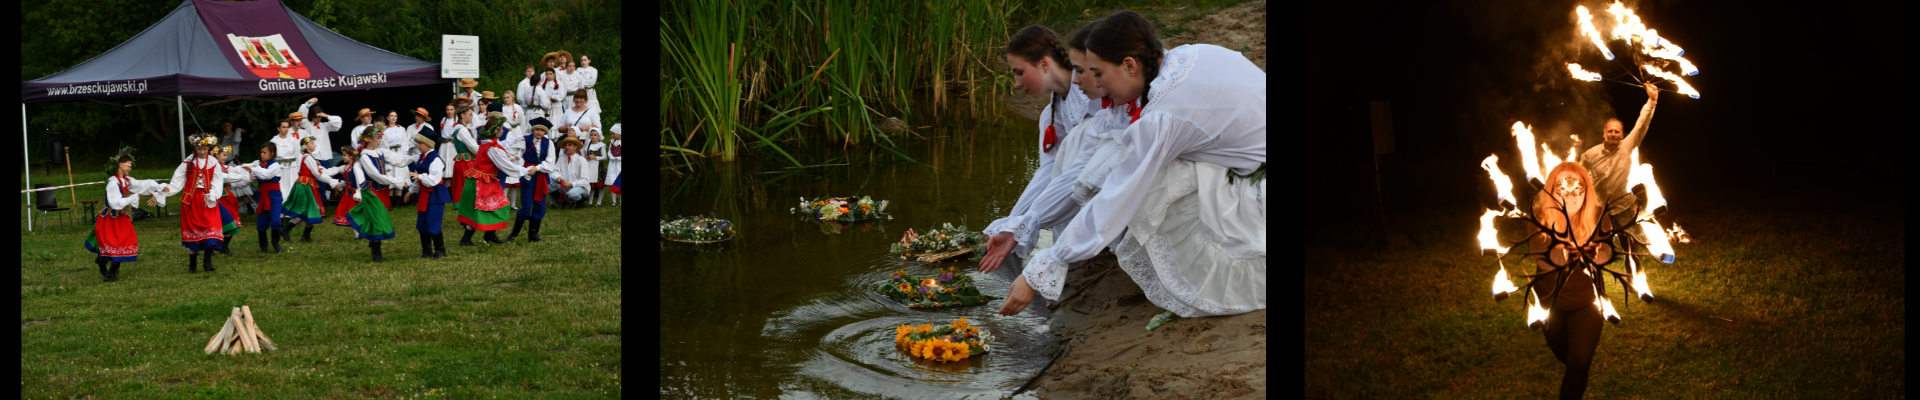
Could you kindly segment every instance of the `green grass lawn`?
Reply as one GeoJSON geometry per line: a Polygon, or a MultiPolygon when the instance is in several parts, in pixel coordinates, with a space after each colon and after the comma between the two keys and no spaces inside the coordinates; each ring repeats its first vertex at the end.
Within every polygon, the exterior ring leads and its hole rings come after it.
{"type": "MultiPolygon", "coordinates": [[[[1608,291],[1624,321],[1605,327],[1595,358],[1587,398],[1904,398],[1904,201],[1888,201],[1892,209],[1874,208],[1753,196],[1753,203],[1672,202],[1691,211],[1680,222],[1702,242],[1677,248],[1677,263],[1648,266],[1655,302],[1622,301],[1619,286],[1609,281],[1608,291]]],[[[1490,293],[1496,266],[1492,258],[1477,256],[1478,211],[1464,209],[1454,213],[1398,216],[1394,220],[1425,245],[1404,243],[1385,255],[1324,239],[1308,242],[1304,272],[1305,398],[1546,398],[1556,396],[1564,368],[1546,346],[1542,333],[1528,329],[1519,295],[1496,303],[1490,293]]],[[[1508,274],[1531,273],[1533,263],[1509,256],[1508,274]]],[[[1359,239],[1367,229],[1362,225],[1333,237],[1359,239]]]]}
{"type": "MultiPolygon", "coordinates": [[[[461,230],[451,214],[445,220],[449,258],[421,261],[413,208],[397,208],[392,216],[399,236],[383,243],[385,263],[371,263],[366,241],[353,239],[351,229],[327,224],[315,228],[312,243],[284,243],[286,254],[260,255],[251,214],[234,242],[233,256],[215,255],[217,272],[188,273],[176,217],[158,216],[134,223],[142,246],[140,261],[122,265],[119,282],[103,283],[83,242],[92,222],[39,224],[21,237],[21,395],[27,398],[414,398],[619,398],[621,394],[621,210],[606,206],[575,210],[550,210],[542,232],[543,243],[525,243],[525,231],[516,244],[498,245],[458,246],[461,230]],[[234,306],[251,307],[261,329],[281,349],[234,356],[201,353],[234,306]]],[[[98,185],[83,187],[81,199],[102,197],[98,185]]],[[[154,179],[172,171],[140,171],[135,176],[154,179]]],[[[168,202],[177,211],[178,196],[168,202]]]]}

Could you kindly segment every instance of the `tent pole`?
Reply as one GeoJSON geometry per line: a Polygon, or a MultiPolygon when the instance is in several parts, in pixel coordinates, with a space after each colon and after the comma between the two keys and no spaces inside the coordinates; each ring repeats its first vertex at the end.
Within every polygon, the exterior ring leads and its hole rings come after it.
{"type": "Polygon", "coordinates": [[[179,119],[180,132],[179,130],[181,151],[181,159],[186,159],[184,132],[184,123],[183,96],[178,95],[176,96],[177,108],[177,116],[179,119]]]}
{"type": "MultiPolygon", "coordinates": [[[[22,102],[22,110],[23,116],[22,120],[23,126],[23,132],[22,136],[23,144],[22,148],[23,152],[23,171],[25,174],[26,187],[31,189],[30,174],[30,156],[28,156],[29,150],[27,143],[27,116],[25,104],[22,102]]],[[[33,193],[23,193],[23,204],[31,206],[30,198],[33,193]]],[[[27,213],[27,217],[29,232],[32,232],[31,209],[29,208],[27,213]]]]}

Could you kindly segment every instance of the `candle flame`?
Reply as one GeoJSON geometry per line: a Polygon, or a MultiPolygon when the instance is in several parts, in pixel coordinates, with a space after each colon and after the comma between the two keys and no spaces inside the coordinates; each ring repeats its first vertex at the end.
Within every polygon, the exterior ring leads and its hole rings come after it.
{"type": "Polygon", "coordinates": [[[1503,293],[1508,293],[1517,292],[1518,288],[1512,284],[1505,270],[1503,264],[1496,275],[1492,288],[1494,296],[1503,293]]]}
{"type": "Polygon", "coordinates": [[[1608,60],[1614,59],[1614,56],[1605,44],[1601,35],[1592,23],[1592,16],[1586,7],[1579,5],[1576,9],[1580,26],[1581,34],[1589,38],[1608,60]]]}
{"type": "Polygon", "coordinates": [[[1567,68],[1571,71],[1573,78],[1587,81],[1598,82],[1602,80],[1602,76],[1595,72],[1586,71],[1577,63],[1569,63],[1567,68]]]}
{"type": "Polygon", "coordinates": [[[1521,163],[1528,179],[1544,181],[1535,151],[1535,141],[1530,127],[1526,126],[1521,121],[1516,121],[1512,128],[1512,134],[1516,139],[1522,158],[1521,163]]]}

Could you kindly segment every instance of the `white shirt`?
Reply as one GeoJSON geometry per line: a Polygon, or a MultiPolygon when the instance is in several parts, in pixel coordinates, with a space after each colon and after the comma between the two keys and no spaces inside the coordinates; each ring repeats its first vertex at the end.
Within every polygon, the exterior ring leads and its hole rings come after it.
{"type": "MultiPolygon", "coordinates": [[[[293,163],[302,153],[297,132],[288,134],[284,138],[279,135],[274,135],[269,141],[274,144],[276,149],[275,158],[278,164],[284,165],[293,163]]],[[[283,198],[291,196],[291,183],[297,178],[296,171],[289,169],[281,169],[278,174],[286,184],[281,185],[281,194],[283,198]]]]}
{"type": "MultiPolygon", "coordinates": [[[[430,187],[439,185],[443,180],[442,176],[446,173],[447,168],[441,159],[437,158],[430,164],[427,173],[419,175],[419,178],[410,180],[409,192],[417,192],[422,185],[430,187]]],[[[420,157],[425,155],[421,155],[415,157],[415,162],[419,161],[420,157]]]]}
{"type": "Polygon", "coordinates": [[[561,159],[561,166],[558,178],[562,181],[577,186],[583,186],[595,182],[595,177],[590,169],[593,163],[586,160],[582,154],[574,154],[572,155],[563,155],[561,159]]]}
{"type": "MultiPolygon", "coordinates": [[[[490,158],[492,163],[501,171],[511,174],[516,174],[525,175],[525,169],[521,163],[516,161],[517,155],[509,155],[504,148],[492,148],[487,150],[487,153],[490,158]]],[[[492,141],[491,138],[481,143],[492,141]]]]}
{"type": "MultiPolygon", "coordinates": [[[[120,179],[116,177],[109,177],[106,188],[107,192],[107,208],[115,210],[123,210],[137,203],[139,195],[152,194],[162,189],[162,185],[152,180],[140,180],[128,178],[128,190],[133,194],[129,196],[122,196],[120,179]]],[[[164,206],[164,202],[159,203],[164,206]]]]}
{"type": "Polygon", "coordinates": [[[563,83],[557,79],[544,83],[538,90],[537,94],[541,96],[542,105],[545,109],[545,115],[549,117],[560,115],[563,112],[563,108],[572,105],[564,102],[569,98],[564,91],[563,83]]]}
{"type": "Polygon", "coordinates": [[[1104,182],[1102,192],[1092,198],[1056,237],[1053,246],[1035,253],[1023,274],[1030,285],[1046,298],[1057,299],[1063,286],[1067,263],[1091,258],[1120,235],[1144,200],[1161,167],[1177,158],[1228,167],[1238,174],[1249,174],[1267,159],[1266,75],[1238,52],[1213,45],[1184,45],[1167,52],[1139,120],[1128,127],[1122,134],[1129,146],[1125,155],[1104,182]]]}
{"type": "MultiPolygon", "coordinates": [[[[328,115],[322,122],[314,122],[311,117],[302,119],[298,132],[304,137],[315,137],[316,149],[312,154],[321,159],[332,159],[334,155],[330,145],[330,133],[335,132],[343,127],[343,121],[341,117],[336,115],[328,115]]],[[[309,104],[303,102],[300,107],[301,115],[308,115],[309,104]]]]}
{"type": "Polygon", "coordinates": [[[588,136],[583,133],[590,128],[600,126],[600,113],[598,109],[589,107],[583,111],[576,111],[572,106],[566,108],[562,117],[563,121],[553,121],[559,125],[571,126],[576,133],[576,137],[583,139],[588,136]]]}
{"type": "Polygon", "coordinates": [[[217,207],[218,198],[223,196],[225,175],[219,170],[220,165],[211,156],[200,158],[189,155],[190,160],[184,161],[176,170],[168,184],[154,194],[157,201],[164,206],[164,198],[179,194],[188,188],[188,169],[190,164],[193,168],[213,168],[213,173],[206,183],[208,193],[204,200],[206,208],[212,209],[217,207]]]}
{"type": "MultiPolygon", "coordinates": [[[[374,157],[393,157],[381,149],[369,149],[364,151],[355,166],[354,171],[356,182],[375,182],[392,187],[397,186],[405,186],[405,181],[394,176],[396,170],[388,166],[386,174],[380,171],[381,165],[376,165],[374,157]]],[[[362,201],[359,188],[355,188],[354,197],[356,201],[362,201]]]]}
{"type": "Polygon", "coordinates": [[[502,104],[502,112],[504,119],[504,126],[511,131],[521,131],[525,129],[528,118],[523,106],[516,104],[502,104]]]}
{"type": "Polygon", "coordinates": [[[1039,132],[1037,138],[1040,166],[1033,171],[1033,175],[1008,216],[991,222],[983,232],[989,236],[1002,232],[1013,232],[1017,233],[1037,229],[1027,215],[1030,209],[1039,202],[1057,203],[1059,199],[1042,199],[1041,196],[1053,182],[1055,170],[1054,164],[1054,153],[1045,150],[1045,137],[1048,126],[1053,125],[1057,139],[1063,139],[1080,121],[1088,102],[1076,83],[1071,85],[1064,99],[1049,104],[1040,114],[1039,132]],[[1061,106],[1058,119],[1053,118],[1056,114],[1055,105],[1061,106]]]}
{"type": "Polygon", "coordinates": [[[590,67],[579,67],[576,72],[575,75],[579,82],[579,87],[592,90],[597,81],[597,69],[590,67]]]}
{"type": "MultiPolygon", "coordinates": [[[[310,170],[315,171],[314,176],[315,180],[321,183],[325,183],[329,186],[338,186],[338,182],[324,171],[328,171],[322,167],[313,155],[309,154],[302,156],[299,162],[296,166],[303,165],[310,170]]],[[[283,182],[283,186],[290,186],[298,182],[283,182]]],[[[298,171],[296,168],[295,172],[296,180],[298,176],[298,171]]]]}
{"type": "Polygon", "coordinates": [[[404,167],[407,159],[417,157],[417,148],[413,144],[412,136],[407,132],[405,126],[391,125],[382,133],[381,146],[388,154],[397,155],[405,155],[405,158],[398,158],[390,157],[388,161],[389,165],[404,167]]]}
{"type": "Polygon", "coordinates": [[[534,97],[534,87],[532,84],[532,78],[528,77],[519,82],[514,96],[516,103],[523,104],[531,104],[534,97]]]}
{"type": "Polygon", "coordinates": [[[585,146],[586,147],[579,153],[584,157],[589,155],[595,157],[587,161],[587,173],[590,178],[599,178],[599,167],[602,161],[606,159],[607,146],[603,143],[599,142],[593,142],[585,146]]]}

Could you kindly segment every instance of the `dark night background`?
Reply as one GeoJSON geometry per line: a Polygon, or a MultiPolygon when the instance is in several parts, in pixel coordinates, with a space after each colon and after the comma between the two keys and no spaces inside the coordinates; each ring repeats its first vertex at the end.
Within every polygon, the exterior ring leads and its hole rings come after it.
{"type": "MultiPolygon", "coordinates": [[[[1578,32],[1573,9],[1582,4],[1598,17],[1595,25],[1605,34],[1613,24],[1599,1],[1461,1],[1395,2],[1365,0],[1306,3],[1305,188],[1307,228],[1364,225],[1372,214],[1374,176],[1367,101],[1391,100],[1395,151],[1378,157],[1384,205],[1390,213],[1425,212],[1476,216],[1494,201],[1493,188],[1478,163],[1493,152],[1518,187],[1525,185],[1509,126],[1517,119],[1534,126],[1533,133],[1554,148],[1565,149],[1567,132],[1583,136],[1582,150],[1602,143],[1601,126],[1607,116],[1619,117],[1630,130],[1647,95],[1639,88],[1619,83],[1572,81],[1563,63],[1576,62],[1611,79],[1625,71],[1621,65],[1604,59],[1578,32]]],[[[1860,196],[1875,191],[1903,192],[1903,132],[1909,132],[1905,96],[1903,5],[1895,1],[1793,2],[1762,6],[1746,2],[1653,1],[1627,3],[1648,26],[1684,48],[1701,73],[1684,78],[1702,94],[1700,100],[1664,91],[1641,151],[1641,161],[1655,166],[1656,176],[1675,213],[1684,218],[1687,208],[1733,200],[1746,193],[1796,191],[1860,196]]],[[[1632,62],[1624,42],[1608,39],[1618,62],[1632,62]]],[[[1307,235],[1314,240],[1359,241],[1354,238],[1307,235]]]]}

